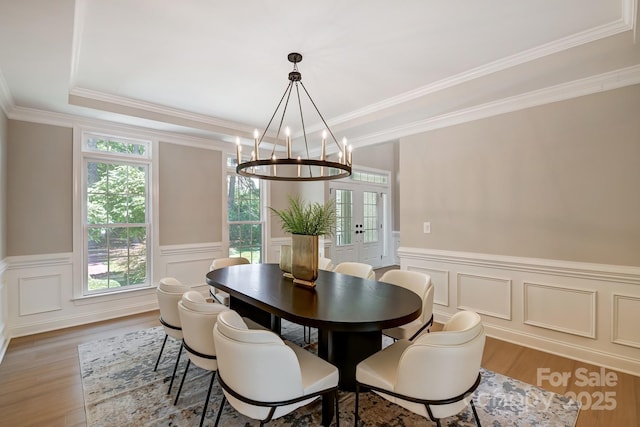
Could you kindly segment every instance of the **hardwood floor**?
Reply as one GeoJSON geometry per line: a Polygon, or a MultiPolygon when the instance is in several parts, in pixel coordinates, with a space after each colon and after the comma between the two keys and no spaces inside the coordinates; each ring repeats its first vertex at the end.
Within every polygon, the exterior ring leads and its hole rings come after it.
{"type": "MultiPolygon", "coordinates": [[[[84,405],[77,350],[78,345],[96,340],[158,325],[158,311],[51,332],[13,339],[0,366],[0,426],[48,426],[85,426],[84,405]]],[[[593,405],[598,399],[599,393],[608,393],[608,400],[602,400],[599,405],[615,404],[615,410],[582,409],[577,423],[578,427],[640,426],[640,378],[615,371],[616,385],[593,387],[582,387],[576,384],[578,369],[583,368],[586,373],[599,373],[601,368],[494,339],[488,337],[483,358],[483,367],[498,372],[561,394],[571,391],[577,394],[583,393],[583,404],[588,396],[593,405]],[[548,368],[550,373],[572,373],[566,385],[552,386],[548,381],[538,382],[538,368],[548,368]]]]}

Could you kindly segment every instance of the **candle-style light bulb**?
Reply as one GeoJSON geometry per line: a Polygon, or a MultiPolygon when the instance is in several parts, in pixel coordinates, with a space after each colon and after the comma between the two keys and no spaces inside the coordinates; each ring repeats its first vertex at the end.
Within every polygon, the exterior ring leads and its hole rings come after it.
{"type": "MultiPolygon", "coordinates": [[[[275,162],[273,165],[273,176],[277,176],[277,170],[275,162]]],[[[274,153],[272,156],[272,160],[274,161],[276,160],[276,156],[274,153]]]]}
{"type": "Polygon", "coordinates": [[[287,158],[291,158],[291,144],[290,131],[289,127],[286,127],[285,131],[286,135],[286,144],[287,154],[287,158]]]}
{"type": "Polygon", "coordinates": [[[352,145],[349,145],[348,148],[348,165],[351,166],[352,166],[352,152],[353,148],[352,145]]]}
{"type": "Polygon", "coordinates": [[[237,152],[237,164],[239,165],[241,162],[241,151],[240,138],[238,137],[236,138],[237,152]]]}
{"type": "Polygon", "coordinates": [[[347,144],[347,139],[345,138],[343,138],[342,157],[341,157],[346,164],[347,158],[346,154],[347,144]]]}
{"type": "Polygon", "coordinates": [[[259,160],[259,149],[258,151],[259,145],[259,133],[257,129],[255,129],[254,132],[254,149],[255,155],[254,160],[259,160]]]}
{"type": "Polygon", "coordinates": [[[322,136],[321,153],[320,160],[323,161],[325,160],[326,154],[326,143],[327,131],[323,129],[322,136]]]}
{"type": "MultiPolygon", "coordinates": [[[[297,166],[297,176],[300,177],[301,175],[301,166],[300,162],[297,166]]],[[[299,155],[297,158],[298,162],[302,161],[301,160],[301,158],[299,155]]]]}

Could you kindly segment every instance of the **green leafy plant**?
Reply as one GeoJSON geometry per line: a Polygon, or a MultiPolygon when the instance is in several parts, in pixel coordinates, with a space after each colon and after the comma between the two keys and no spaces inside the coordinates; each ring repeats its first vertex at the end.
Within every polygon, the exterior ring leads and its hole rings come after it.
{"type": "Polygon", "coordinates": [[[294,234],[322,236],[323,235],[333,235],[336,227],[336,212],[334,199],[323,204],[317,203],[309,203],[303,200],[300,195],[288,195],[289,208],[280,210],[270,207],[268,208],[278,216],[281,221],[282,229],[286,232],[294,234]]]}

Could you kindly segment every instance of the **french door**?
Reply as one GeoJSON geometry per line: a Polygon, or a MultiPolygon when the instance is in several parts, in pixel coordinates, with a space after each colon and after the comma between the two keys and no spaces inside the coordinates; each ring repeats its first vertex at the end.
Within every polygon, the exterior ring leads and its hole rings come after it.
{"type": "Polygon", "coordinates": [[[335,198],[337,218],[337,228],[331,254],[334,265],[347,261],[352,261],[366,263],[376,267],[381,266],[385,248],[386,237],[385,216],[386,193],[374,186],[341,183],[330,186],[331,197],[335,198]]]}

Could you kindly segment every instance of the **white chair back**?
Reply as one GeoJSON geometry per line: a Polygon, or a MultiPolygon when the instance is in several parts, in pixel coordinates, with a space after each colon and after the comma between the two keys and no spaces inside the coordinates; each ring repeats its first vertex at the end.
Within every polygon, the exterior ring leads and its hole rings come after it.
{"type": "MultiPolygon", "coordinates": [[[[485,342],[485,335],[480,316],[475,312],[463,311],[455,314],[444,327],[442,332],[435,332],[421,335],[404,350],[399,362],[395,391],[404,395],[422,399],[439,400],[461,395],[473,385],[479,374],[485,342]]],[[[459,413],[469,402],[470,398],[446,405],[433,405],[431,408],[436,418],[443,418],[459,413]]],[[[398,399],[397,403],[412,411],[429,417],[423,405],[398,399]]]]}
{"type": "Polygon", "coordinates": [[[219,258],[213,260],[210,266],[210,272],[217,269],[234,265],[250,264],[250,262],[247,258],[241,257],[229,257],[225,258],[219,258]]]}
{"type": "MultiPolygon", "coordinates": [[[[302,396],[304,388],[298,360],[293,350],[286,345],[279,336],[270,331],[249,329],[241,317],[234,311],[227,311],[220,314],[213,333],[217,351],[219,374],[223,381],[232,389],[248,399],[259,401],[282,401],[302,396]]],[[[253,419],[265,419],[270,408],[255,406],[238,400],[225,391],[225,396],[237,411],[253,419]]],[[[276,418],[279,412],[287,408],[282,406],[276,413],[276,418]]]]}
{"type": "Polygon", "coordinates": [[[319,257],[318,266],[319,269],[330,271],[333,271],[334,267],[335,267],[331,259],[323,257],[319,257]]]}
{"type": "Polygon", "coordinates": [[[371,280],[375,280],[375,273],[372,266],[364,263],[352,262],[342,262],[335,267],[333,271],[339,273],[346,274],[371,280]]]}
{"type": "Polygon", "coordinates": [[[422,301],[422,312],[420,317],[422,324],[429,322],[433,313],[433,306],[434,290],[429,275],[419,272],[404,270],[389,270],[383,274],[379,281],[392,284],[403,287],[415,293],[421,297],[422,301]]]}
{"type": "Polygon", "coordinates": [[[161,279],[156,290],[160,313],[161,320],[174,328],[169,327],[163,324],[166,334],[176,339],[182,339],[181,323],[178,311],[178,303],[181,299],[183,294],[191,289],[184,285],[176,279],[172,277],[167,277],[161,279]]]}
{"type": "Polygon", "coordinates": [[[190,291],[185,293],[180,301],[177,305],[182,326],[183,332],[183,338],[190,358],[194,364],[204,369],[211,370],[217,370],[217,365],[216,360],[200,357],[193,353],[189,352],[189,348],[206,355],[213,356],[217,355],[212,333],[213,328],[220,313],[229,310],[226,306],[213,302],[207,302],[203,295],[199,292],[195,291],[190,291]]]}

